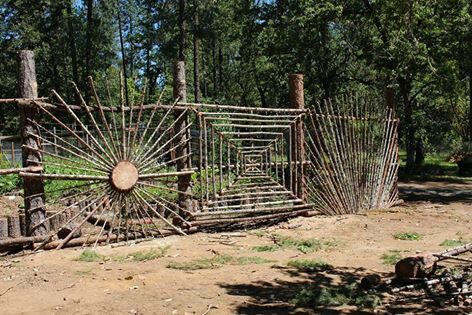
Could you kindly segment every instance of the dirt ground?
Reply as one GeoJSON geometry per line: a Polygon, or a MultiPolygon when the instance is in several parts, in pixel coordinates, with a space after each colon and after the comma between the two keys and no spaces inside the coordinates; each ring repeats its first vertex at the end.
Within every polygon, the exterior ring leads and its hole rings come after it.
{"type": "MultiPolygon", "coordinates": [[[[42,252],[30,256],[1,258],[0,263],[0,314],[210,314],[369,314],[375,311],[360,311],[353,307],[305,308],[295,307],[290,303],[295,293],[307,285],[335,285],[351,278],[358,279],[367,274],[380,274],[384,279],[392,276],[393,266],[384,264],[380,256],[392,250],[398,250],[405,256],[424,251],[438,251],[444,249],[439,244],[447,239],[472,239],[472,185],[468,183],[402,183],[400,188],[407,203],[392,209],[351,216],[298,218],[274,226],[239,232],[207,234],[199,233],[184,237],[173,237],[127,246],[98,248],[97,252],[108,257],[127,254],[159,247],[170,246],[164,257],[144,262],[123,261],[87,262],[77,260],[83,249],[70,249],[42,252]],[[305,254],[292,248],[270,252],[255,252],[253,246],[274,244],[270,237],[273,232],[299,239],[315,238],[332,242],[336,246],[305,254]],[[266,263],[239,265],[227,264],[219,268],[187,271],[166,268],[170,262],[188,262],[194,259],[210,258],[217,254],[238,257],[257,256],[271,261],[266,263]],[[327,271],[307,273],[286,266],[290,259],[321,258],[335,268],[327,271]],[[420,241],[396,240],[393,235],[400,232],[418,232],[422,237],[420,241]]],[[[426,301],[412,302],[399,300],[387,295],[376,312],[382,314],[467,314],[472,310],[451,308],[437,309],[426,301]]]]}

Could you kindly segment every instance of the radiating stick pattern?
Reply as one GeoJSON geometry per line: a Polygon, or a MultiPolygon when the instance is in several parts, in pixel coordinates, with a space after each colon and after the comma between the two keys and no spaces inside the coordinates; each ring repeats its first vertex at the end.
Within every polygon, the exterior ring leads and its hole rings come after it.
{"type": "Polygon", "coordinates": [[[370,99],[350,96],[318,103],[309,111],[305,130],[306,136],[307,172],[305,179],[310,201],[319,212],[332,215],[356,213],[366,210],[391,207],[398,199],[397,183],[398,163],[398,127],[399,121],[394,115],[393,110],[370,99]]]}
{"type": "MultiPolygon", "coordinates": [[[[81,104],[70,105],[53,89],[54,103],[33,102],[41,114],[41,122],[32,122],[41,133],[34,135],[43,146],[38,149],[44,158],[36,164],[42,168],[42,173],[20,172],[21,177],[39,177],[49,183],[46,197],[49,205],[46,218],[37,224],[45,226],[49,232],[47,238],[37,249],[52,243],[61,248],[73,239],[85,245],[93,245],[113,241],[162,236],[171,231],[186,234],[171,221],[185,222],[185,211],[175,202],[178,192],[174,184],[179,176],[193,174],[192,169],[176,170],[175,165],[177,160],[184,157],[173,154],[179,147],[188,145],[189,138],[179,136],[189,131],[192,123],[188,123],[177,133],[173,132],[176,120],[172,115],[176,102],[172,105],[163,106],[159,100],[154,104],[144,106],[145,90],[136,105],[124,106],[122,95],[119,100],[112,99],[107,85],[104,99],[100,96],[94,80],[89,76],[88,102],[74,83],[74,89],[81,104]]],[[[180,115],[187,114],[185,109],[180,115]]]]}

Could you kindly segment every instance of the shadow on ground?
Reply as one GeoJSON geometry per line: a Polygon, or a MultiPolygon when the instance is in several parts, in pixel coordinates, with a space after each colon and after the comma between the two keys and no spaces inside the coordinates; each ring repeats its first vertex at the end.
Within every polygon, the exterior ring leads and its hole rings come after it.
{"type": "MultiPolygon", "coordinates": [[[[307,273],[289,268],[276,267],[292,278],[288,281],[275,278],[271,281],[260,281],[248,283],[230,284],[219,284],[230,295],[247,297],[246,301],[236,307],[236,314],[372,314],[374,309],[359,309],[355,306],[336,306],[308,305],[301,307],[297,307],[293,304],[293,300],[302,289],[307,288],[339,287],[355,280],[358,284],[363,277],[373,273],[363,268],[354,269],[343,267],[334,268],[328,271],[307,273]]],[[[382,305],[376,308],[376,314],[464,314],[458,309],[436,309],[432,302],[416,294],[395,303],[394,299],[400,298],[402,296],[393,296],[386,293],[379,294],[382,305]]],[[[379,274],[383,280],[391,279],[392,274],[379,274]]]]}
{"type": "Polygon", "coordinates": [[[426,185],[423,187],[417,187],[417,185],[410,185],[406,184],[403,184],[399,187],[400,197],[401,198],[406,201],[426,201],[444,204],[448,204],[454,202],[472,203],[472,185],[466,186],[456,186],[449,184],[445,183],[443,187],[431,187],[426,185]]]}

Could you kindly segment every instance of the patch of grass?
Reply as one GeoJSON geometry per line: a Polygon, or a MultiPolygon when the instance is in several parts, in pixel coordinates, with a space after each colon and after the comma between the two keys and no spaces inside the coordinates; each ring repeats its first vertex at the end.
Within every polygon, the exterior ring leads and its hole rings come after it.
{"type": "Polygon", "coordinates": [[[445,239],[445,240],[441,242],[440,246],[449,247],[454,247],[461,246],[467,244],[467,241],[461,238],[457,239],[445,239]]]}
{"type": "Polygon", "coordinates": [[[169,248],[169,246],[165,246],[167,247],[161,247],[157,249],[152,249],[148,251],[139,251],[128,255],[128,257],[131,257],[133,261],[147,261],[156,259],[164,257],[167,252],[169,248]]]}
{"type": "Polygon", "coordinates": [[[417,241],[422,239],[422,235],[416,232],[401,232],[403,233],[398,233],[394,234],[394,238],[398,240],[402,240],[417,241]]]}
{"type": "Polygon", "coordinates": [[[187,262],[180,263],[180,262],[171,261],[167,266],[167,268],[187,271],[205,269],[216,269],[228,264],[233,265],[262,264],[272,262],[272,261],[257,256],[239,257],[235,257],[228,255],[216,255],[211,258],[205,258],[197,259],[187,262]]]}
{"type": "Polygon", "coordinates": [[[322,260],[316,259],[297,259],[295,260],[291,260],[286,264],[290,267],[296,268],[300,271],[305,272],[317,272],[324,271],[332,269],[331,265],[322,260]]]}
{"type": "Polygon", "coordinates": [[[105,261],[106,257],[97,253],[96,251],[90,250],[86,249],[88,250],[84,250],[81,254],[76,260],[78,261],[85,262],[100,262],[105,261]]]}
{"type": "Polygon", "coordinates": [[[170,247],[171,246],[167,246],[163,247],[160,247],[156,249],[151,249],[147,251],[139,251],[125,255],[120,255],[112,256],[112,260],[116,262],[134,261],[139,262],[148,261],[158,259],[164,257],[170,247]]]}
{"type": "Polygon", "coordinates": [[[110,259],[116,262],[134,261],[137,262],[147,261],[157,259],[163,257],[167,252],[170,246],[160,247],[156,249],[151,249],[147,251],[139,251],[125,255],[115,255],[110,257],[108,256],[98,254],[96,251],[90,250],[84,250],[81,255],[75,260],[85,262],[100,262],[110,260],[110,259]]]}
{"type": "Polygon", "coordinates": [[[243,257],[238,257],[233,260],[232,260],[231,264],[236,265],[240,265],[259,264],[263,264],[273,262],[273,260],[269,260],[258,256],[245,256],[243,257]]]}
{"type": "Polygon", "coordinates": [[[329,241],[321,240],[315,238],[307,239],[297,239],[290,237],[277,234],[272,234],[272,238],[275,244],[267,245],[254,246],[253,249],[258,252],[271,252],[279,250],[290,249],[295,249],[303,253],[314,252],[323,249],[327,249],[332,248],[338,246],[338,242],[333,240],[329,241]]]}
{"type": "Polygon", "coordinates": [[[257,252],[273,252],[281,249],[279,245],[274,244],[272,245],[264,245],[254,246],[252,249],[257,252]]]}
{"type": "Polygon", "coordinates": [[[381,259],[383,264],[386,265],[395,265],[398,261],[402,259],[404,257],[401,255],[401,251],[397,250],[391,250],[386,253],[382,254],[381,259]]]}
{"type": "Polygon", "coordinates": [[[297,306],[308,307],[330,306],[353,305],[360,309],[374,309],[381,305],[381,301],[379,295],[369,294],[359,289],[357,283],[352,282],[344,285],[329,287],[310,286],[299,291],[291,302],[297,306]]]}
{"type": "Polygon", "coordinates": [[[253,235],[254,235],[260,238],[260,237],[264,237],[267,233],[266,231],[262,230],[253,230],[255,231],[251,231],[250,234],[253,235]]]}

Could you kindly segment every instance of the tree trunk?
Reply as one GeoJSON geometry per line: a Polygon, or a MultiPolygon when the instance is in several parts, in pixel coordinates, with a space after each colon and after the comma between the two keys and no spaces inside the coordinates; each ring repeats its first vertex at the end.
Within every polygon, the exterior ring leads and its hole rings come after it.
{"type": "Polygon", "coordinates": [[[469,118],[468,141],[472,143],[472,69],[469,74],[469,118]]]}
{"type": "Polygon", "coordinates": [[[423,142],[420,138],[416,143],[415,152],[415,165],[418,166],[422,165],[424,161],[425,157],[424,146],[423,142]]]}
{"type": "Polygon", "coordinates": [[[207,64],[205,56],[205,50],[203,45],[202,56],[202,62],[201,69],[203,74],[202,81],[202,93],[204,98],[208,97],[208,85],[206,77],[206,66],[207,64]]]}
{"type": "Polygon", "coordinates": [[[83,76],[84,78],[90,75],[91,67],[92,42],[93,19],[93,0],[86,0],[87,14],[87,22],[86,37],[85,58],[85,72],[83,76]]]}
{"type": "Polygon", "coordinates": [[[118,11],[118,17],[119,35],[120,43],[122,58],[122,68],[124,81],[123,84],[124,84],[125,102],[126,106],[129,106],[129,99],[128,86],[128,82],[127,77],[128,79],[127,71],[126,58],[124,44],[123,33],[122,28],[121,13],[122,12],[118,11]]]}
{"type": "MultiPolygon", "coordinates": [[[[24,194],[26,232],[28,236],[47,235],[47,226],[43,223],[46,217],[45,201],[44,196],[44,184],[42,178],[23,178],[24,194]]],[[[35,136],[39,135],[39,130],[32,122],[36,120],[39,113],[37,107],[25,107],[20,108],[22,142],[24,146],[22,152],[23,167],[41,166],[42,158],[40,151],[42,144],[35,136]],[[31,150],[25,147],[31,147],[31,150]]],[[[20,51],[18,55],[18,83],[19,97],[24,98],[38,98],[34,55],[32,51],[20,51]]]]}
{"type": "Polygon", "coordinates": [[[179,0],[179,15],[178,19],[179,29],[179,50],[178,57],[179,61],[185,61],[186,36],[186,21],[185,17],[186,11],[186,0],[179,0]]]}
{"type": "MultiPolygon", "coordinates": [[[[92,44],[93,24],[93,0],[86,0],[87,14],[86,12],[87,18],[86,36],[85,53],[85,69],[83,75],[82,82],[84,82],[86,77],[91,74],[91,64],[92,48],[92,44]]],[[[87,89],[85,89],[85,101],[88,103],[90,96],[87,89]]]]}
{"type": "Polygon", "coordinates": [[[217,67],[216,46],[216,41],[217,40],[213,39],[212,53],[213,65],[213,69],[212,67],[213,73],[213,97],[216,97],[217,93],[217,89],[218,85],[217,80],[217,67]]]}
{"type": "Polygon", "coordinates": [[[399,78],[399,87],[403,102],[404,106],[404,122],[406,135],[405,139],[407,155],[407,161],[406,166],[407,170],[413,169],[415,160],[415,129],[412,118],[413,114],[413,100],[410,99],[411,85],[408,81],[403,78],[399,78]]]}
{"type": "MultiPolygon", "coordinates": [[[[73,23],[72,5],[73,5],[71,0],[67,5],[67,21],[68,27],[69,47],[69,51],[72,64],[72,80],[77,84],[79,84],[78,63],[77,58],[76,39],[74,26],[73,23]]],[[[75,103],[78,104],[80,103],[80,99],[76,92],[74,93],[75,103]]]]}
{"type": "Polygon", "coordinates": [[[199,19],[198,0],[194,0],[194,25],[193,48],[193,63],[194,87],[194,99],[196,103],[200,103],[200,88],[199,59],[200,58],[199,53],[199,40],[198,36],[199,32],[199,19]]]}
{"type": "Polygon", "coordinates": [[[218,91],[221,93],[223,89],[223,55],[221,45],[220,45],[218,49],[218,71],[219,75],[218,84],[218,91]]]}

